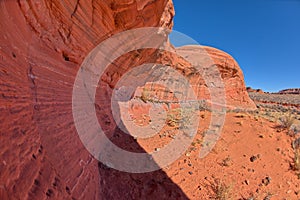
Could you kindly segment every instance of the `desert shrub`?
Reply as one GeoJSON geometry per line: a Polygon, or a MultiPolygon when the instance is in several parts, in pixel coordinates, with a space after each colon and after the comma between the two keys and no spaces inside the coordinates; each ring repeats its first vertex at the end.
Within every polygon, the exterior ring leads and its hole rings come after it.
{"type": "Polygon", "coordinates": [[[299,133],[300,133],[300,125],[296,125],[294,124],[290,127],[289,131],[289,135],[295,136],[296,135],[299,133]]]}
{"type": "Polygon", "coordinates": [[[292,144],[293,150],[294,148],[294,153],[293,162],[290,163],[291,169],[295,171],[296,171],[296,173],[299,179],[300,179],[300,138],[297,138],[299,139],[294,140],[292,144]]]}
{"type": "Polygon", "coordinates": [[[211,186],[210,186],[214,194],[213,198],[217,200],[229,200],[233,199],[232,189],[233,190],[232,184],[229,185],[219,179],[215,179],[211,186]]]}
{"type": "Polygon", "coordinates": [[[206,100],[199,100],[198,103],[199,107],[199,111],[206,111],[210,109],[208,105],[207,104],[206,100]]]}
{"type": "Polygon", "coordinates": [[[298,148],[294,150],[294,154],[293,165],[293,169],[299,173],[300,173],[300,148],[298,148]]]}
{"type": "Polygon", "coordinates": [[[291,112],[288,113],[288,114],[279,118],[279,120],[281,127],[289,130],[293,124],[295,119],[291,112]]]}
{"type": "Polygon", "coordinates": [[[299,148],[300,150],[300,137],[296,139],[292,142],[292,146],[294,150],[299,148]]]}
{"type": "Polygon", "coordinates": [[[145,102],[145,103],[152,100],[151,98],[151,94],[149,90],[145,88],[143,88],[143,90],[141,94],[141,100],[145,102]]]}
{"type": "Polygon", "coordinates": [[[167,115],[166,122],[169,126],[174,127],[178,127],[176,128],[183,127],[184,127],[190,124],[191,117],[194,111],[194,109],[192,108],[175,108],[170,110],[167,115]]]}

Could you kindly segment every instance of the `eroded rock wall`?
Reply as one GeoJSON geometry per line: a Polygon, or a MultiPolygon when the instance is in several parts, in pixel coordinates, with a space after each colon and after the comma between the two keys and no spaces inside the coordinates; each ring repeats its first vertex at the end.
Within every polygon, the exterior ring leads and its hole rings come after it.
{"type": "MultiPolygon", "coordinates": [[[[132,175],[108,169],[92,157],[82,144],[77,134],[72,117],[72,91],[75,78],[80,65],[87,54],[100,42],[116,33],[133,28],[157,26],[172,28],[174,12],[171,0],[105,0],[49,1],[45,0],[13,1],[0,1],[0,119],[1,123],[0,134],[1,139],[0,144],[0,195],[1,199],[45,199],[51,197],[55,199],[72,199],[139,198],[150,196],[157,199],[161,198],[186,199],[184,193],[161,171],[156,172],[145,175],[132,175]]],[[[228,102],[238,106],[253,106],[245,92],[242,73],[235,61],[229,56],[215,49],[207,48],[207,50],[217,62],[225,82],[228,102]]],[[[120,77],[124,73],[132,66],[145,62],[166,61],[171,58],[159,59],[156,50],[144,50],[122,57],[116,63],[121,63],[125,70],[112,66],[102,78],[103,87],[108,87],[107,99],[112,88],[120,77]]],[[[175,63],[187,75],[191,73],[186,61],[174,59],[171,63],[175,63]]],[[[100,122],[108,123],[112,121],[108,115],[96,106],[97,115],[100,122]]],[[[100,95],[95,97],[104,106],[108,106],[109,102],[100,95]]],[[[129,140],[118,145],[123,146],[129,145],[133,142],[129,140]]],[[[199,82],[198,87],[205,92],[205,86],[199,82]]],[[[116,126],[112,122],[108,130],[113,131],[116,126]]],[[[119,135],[119,131],[109,133],[111,137],[119,135]]]]}
{"type": "MultiPolygon", "coordinates": [[[[115,33],[135,27],[154,26],[165,26],[171,28],[174,13],[171,1],[163,0],[152,1],[146,0],[102,0],[58,1],[36,0],[22,1],[0,1],[0,42],[1,46],[0,53],[0,119],[1,123],[0,134],[1,139],[0,146],[1,150],[0,175],[0,199],[45,199],[51,197],[55,199],[101,199],[106,186],[100,187],[104,180],[100,178],[98,162],[89,154],[80,141],[75,129],[72,116],[72,91],[73,83],[81,62],[88,52],[101,41],[115,33]]],[[[116,198],[122,193],[116,193],[116,198]]]]}

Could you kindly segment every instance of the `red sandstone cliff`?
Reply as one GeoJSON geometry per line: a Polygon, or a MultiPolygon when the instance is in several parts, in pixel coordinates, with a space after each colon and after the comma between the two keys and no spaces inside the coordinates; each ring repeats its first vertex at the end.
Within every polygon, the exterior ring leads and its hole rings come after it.
{"type": "MultiPolygon", "coordinates": [[[[225,93],[226,106],[228,110],[236,109],[240,109],[253,110],[257,108],[253,101],[249,98],[244,81],[243,73],[238,64],[233,57],[226,53],[222,51],[212,47],[204,46],[200,47],[191,45],[192,46],[188,46],[180,47],[175,50],[179,55],[183,55],[192,56],[197,54],[197,56],[201,56],[199,63],[201,63],[201,68],[211,68],[216,67],[216,70],[220,76],[220,80],[223,85],[225,93]]],[[[206,76],[188,62],[182,58],[178,56],[172,55],[167,54],[158,59],[161,63],[174,65],[177,70],[181,72],[184,76],[188,77],[189,81],[193,87],[193,89],[196,93],[199,100],[210,100],[212,95],[209,89],[208,84],[205,80],[214,80],[211,76],[206,76]]],[[[217,98],[221,97],[216,96],[217,98]]]]}
{"type": "MultiPolygon", "coordinates": [[[[145,198],[149,196],[166,199],[170,198],[185,199],[186,197],[176,185],[169,181],[167,176],[162,172],[146,175],[130,175],[107,169],[99,163],[89,154],[80,141],[75,129],[72,116],[72,90],[74,79],[82,61],[89,51],[100,42],[114,34],[125,30],[137,27],[154,26],[172,27],[174,11],[171,0],[105,0],[101,1],[91,0],[69,1],[24,1],[0,1],[0,8],[0,66],[0,119],[1,123],[0,134],[1,139],[0,146],[0,195],[1,199],[45,199],[51,197],[55,199],[86,199],[125,198],[145,198]]],[[[227,96],[227,100],[230,104],[244,107],[253,106],[245,91],[242,73],[235,61],[227,54],[212,48],[205,48],[217,63],[225,81],[227,96]]],[[[141,61],[156,60],[153,51],[143,51],[140,57],[141,61]]],[[[135,61],[125,56],[121,61],[128,66],[135,61]]],[[[103,123],[102,112],[98,110],[98,119],[103,123]]],[[[111,71],[107,76],[115,77],[111,71]]],[[[126,142],[120,145],[126,146],[126,142]]]]}
{"type": "MultiPolygon", "coordinates": [[[[90,50],[101,41],[115,33],[135,27],[154,26],[162,26],[171,27],[174,13],[171,1],[165,0],[150,1],[146,0],[131,1],[127,0],[116,0],[92,1],[88,0],[72,1],[0,1],[0,42],[1,46],[0,53],[0,119],[1,123],[0,136],[1,159],[0,166],[0,199],[45,199],[51,197],[55,199],[104,199],[109,192],[110,182],[100,175],[98,163],[87,151],[81,143],[74,127],[71,108],[73,82],[78,69],[83,59],[90,50]]],[[[131,198],[140,196],[133,190],[126,191],[119,188],[115,190],[115,198],[122,196],[131,198]]],[[[130,184],[130,178],[126,177],[118,181],[130,184]]],[[[147,184],[152,184],[150,179],[139,186],[147,188],[147,184]]]]}

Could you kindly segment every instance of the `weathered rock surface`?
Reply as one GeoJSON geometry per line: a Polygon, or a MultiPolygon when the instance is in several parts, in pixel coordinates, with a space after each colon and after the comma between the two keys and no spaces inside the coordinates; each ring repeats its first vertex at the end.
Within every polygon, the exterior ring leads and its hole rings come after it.
{"type": "MultiPolygon", "coordinates": [[[[91,0],[69,1],[24,1],[0,1],[0,86],[0,119],[1,123],[0,134],[1,139],[0,144],[0,199],[44,199],[48,198],[59,199],[144,199],[148,197],[160,199],[186,199],[185,195],[178,186],[171,181],[162,170],[147,174],[129,174],[116,171],[105,167],[92,157],[82,144],[77,134],[72,117],[72,91],[74,80],[81,63],[87,54],[100,42],[114,34],[132,28],[152,26],[172,27],[174,12],[171,0],[109,0],[95,1],[91,0]]],[[[242,73],[234,59],[227,54],[212,48],[205,47],[218,66],[224,80],[228,105],[235,107],[253,108],[254,104],[248,97],[244,84],[242,73]]],[[[159,58],[154,50],[139,51],[139,57],[135,57],[135,52],[123,56],[113,64],[122,63],[126,70],[122,72],[117,71],[121,68],[111,66],[101,81],[99,88],[113,87],[124,72],[133,64],[137,65],[146,61],[168,60],[170,58],[159,58]]],[[[113,122],[110,115],[104,112],[107,107],[111,89],[107,89],[106,95],[97,91],[96,100],[100,103],[96,107],[99,122],[108,125],[108,134],[114,142],[114,137],[124,139],[115,141],[120,147],[144,151],[130,138],[122,135],[113,122]]],[[[172,63],[178,62],[184,73],[191,73],[186,62],[173,59],[172,63]]],[[[200,94],[206,99],[205,86],[199,85],[200,94]]]]}
{"type": "Polygon", "coordinates": [[[227,109],[242,109],[253,110],[257,108],[254,103],[249,97],[245,86],[243,74],[238,64],[233,57],[226,53],[222,51],[212,47],[202,46],[203,47],[195,46],[191,45],[191,46],[178,47],[175,51],[180,55],[192,56],[197,55],[201,56],[200,62],[202,66],[200,68],[207,68],[207,69],[216,67],[216,70],[221,79],[215,79],[210,75],[205,75],[201,69],[199,72],[199,68],[193,67],[186,59],[180,57],[173,54],[166,54],[158,59],[161,63],[171,65],[176,69],[181,72],[181,74],[187,77],[193,88],[199,100],[210,100],[211,98],[213,87],[217,87],[218,86],[209,87],[208,84],[209,80],[214,80],[222,82],[225,95],[226,105],[227,109]]]}
{"type": "MultiPolygon", "coordinates": [[[[142,0],[133,1],[129,0],[117,0],[91,1],[87,0],[73,1],[0,1],[0,46],[0,119],[1,123],[0,134],[1,139],[0,146],[0,199],[44,199],[48,198],[59,199],[127,199],[153,197],[173,198],[186,199],[180,188],[169,180],[167,176],[161,171],[144,175],[132,175],[101,168],[97,161],[89,154],[80,141],[73,123],[72,110],[72,88],[76,74],[83,59],[91,49],[101,41],[115,33],[135,27],[154,26],[172,27],[174,11],[171,1],[163,0],[154,1],[142,0]]],[[[144,57],[151,57],[151,54],[145,54],[144,57]]]]}
{"type": "MultiPolygon", "coordinates": [[[[213,65],[217,66],[218,70],[219,71],[224,85],[226,98],[226,105],[228,109],[255,109],[256,107],[252,100],[249,97],[245,86],[243,73],[238,64],[233,57],[226,53],[218,49],[212,47],[208,47],[204,46],[203,48],[211,59],[208,63],[209,64],[213,63],[213,65]]],[[[204,99],[210,99],[207,93],[200,90],[200,94],[199,98],[202,98],[202,94],[204,99]]],[[[194,47],[193,46],[189,47],[185,47],[192,51],[194,47]]],[[[199,85],[204,86],[206,85],[201,82],[197,84],[199,85]]]]}

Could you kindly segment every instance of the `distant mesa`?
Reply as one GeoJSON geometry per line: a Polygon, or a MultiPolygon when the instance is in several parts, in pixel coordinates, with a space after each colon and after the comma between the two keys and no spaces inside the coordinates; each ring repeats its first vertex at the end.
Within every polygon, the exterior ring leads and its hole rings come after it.
{"type": "Polygon", "coordinates": [[[285,89],[278,92],[278,94],[300,94],[300,88],[294,88],[290,89],[285,89]]]}
{"type": "Polygon", "coordinates": [[[254,89],[250,87],[248,87],[246,88],[247,92],[257,93],[264,94],[265,92],[261,89],[254,89]]]}
{"type": "MultiPolygon", "coordinates": [[[[287,89],[281,90],[278,92],[271,92],[273,94],[300,94],[300,88],[290,88],[292,89],[287,89]]],[[[266,94],[270,93],[270,92],[266,92],[261,89],[254,89],[250,87],[247,87],[246,89],[248,93],[253,93],[266,94]]]]}

